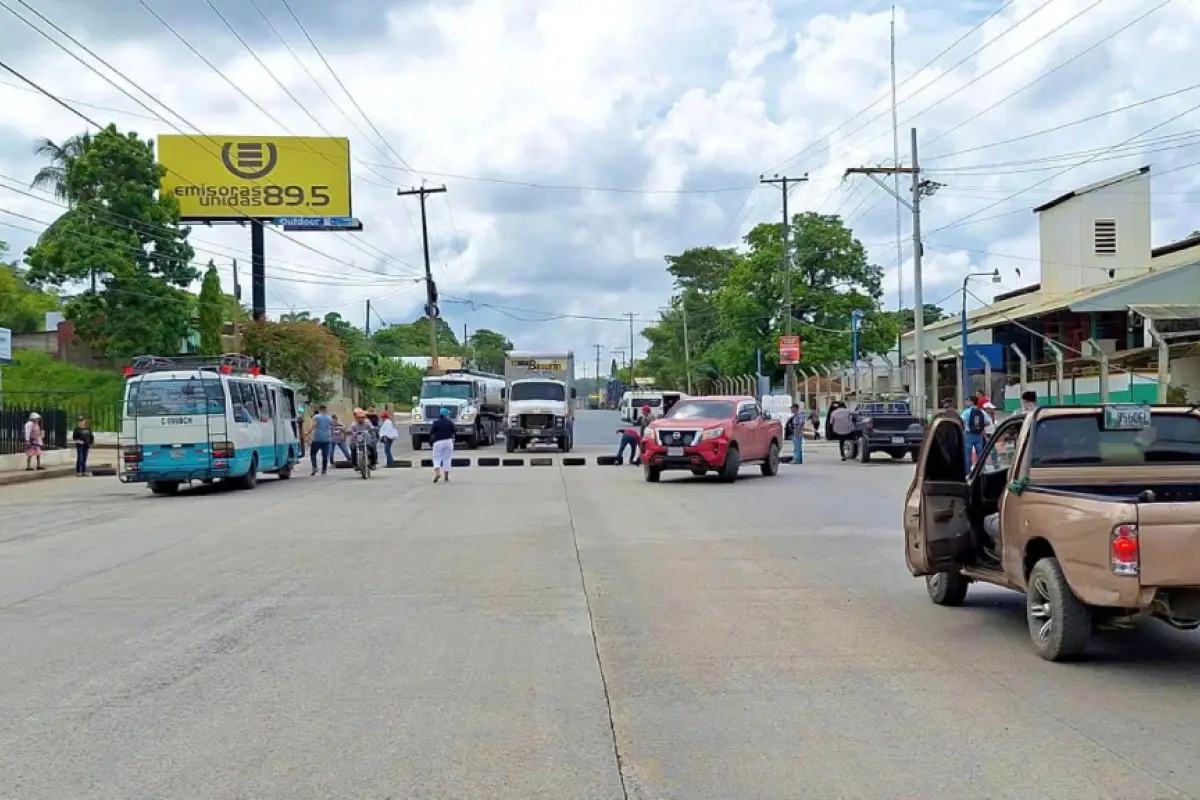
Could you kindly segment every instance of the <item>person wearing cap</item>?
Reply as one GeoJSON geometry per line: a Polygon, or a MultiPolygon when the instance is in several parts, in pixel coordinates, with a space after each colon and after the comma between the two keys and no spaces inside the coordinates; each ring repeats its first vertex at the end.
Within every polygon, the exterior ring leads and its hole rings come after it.
{"type": "Polygon", "coordinates": [[[785,425],[785,437],[792,441],[793,449],[793,464],[798,465],[803,463],[803,429],[805,418],[798,403],[792,403],[791,408],[791,413],[785,425]]]}
{"type": "Polygon", "coordinates": [[[24,427],[24,439],[26,444],[25,453],[27,457],[26,471],[34,471],[34,463],[36,460],[36,471],[45,469],[40,462],[43,446],[43,430],[41,424],[41,415],[36,412],[31,412],[24,427]]]}
{"type": "Polygon", "coordinates": [[[399,432],[392,420],[388,411],[383,411],[380,415],[380,421],[378,427],[380,440],[383,446],[387,467],[395,467],[395,461],[392,450],[394,443],[399,437],[399,432]]]}
{"type": "Polygon", "coordinates": [[[377,448],[377,428],[371,424],[367,416],[367,412],[358,407],[354,411],[354,423],[347,428],[347,435],[350,445],[351,463],[354,468],[358,468],[357,459],[357,441],[359,436],[366,437],[366,449],[368,456],[369,468],[373,470],[377,468],[378,463],[377,448]]]}
{"type": "Polygon", "coordinates": [[[78,417],[77,424],[72,433],[72,439],[76,445],[76,475],[81,477],[87,475],[87,461],[90,450],[94,443],[94,435],[90,428],[88,418],[82,415],[78,417]]]}
{"type": "Polygon", "coordinates": [[[444,407],[440,409],[438,418],[431,423],[430,438],[432,444],[434,473],[433,483],[437,483],[444,476],[447,482],[449,481],[455,441],[455,426],[450,417],[450,410],[444,407]]]}

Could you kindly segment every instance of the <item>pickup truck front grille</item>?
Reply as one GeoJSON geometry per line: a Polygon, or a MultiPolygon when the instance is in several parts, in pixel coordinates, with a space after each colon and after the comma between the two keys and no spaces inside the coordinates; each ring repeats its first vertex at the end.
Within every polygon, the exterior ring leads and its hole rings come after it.
{"type": "Polygon", "coordinates": [[[697,440],[700,434],[700,430],[672,430],[662,429],[657,431],[659,444],[663,446],[690,446],[697,440]]]}
{"type": "Polygon", "coordinates": [[[554,416],[545,414],[526,414],[520,416],[522,428],[539,429],[554,427],[554,416]]]}

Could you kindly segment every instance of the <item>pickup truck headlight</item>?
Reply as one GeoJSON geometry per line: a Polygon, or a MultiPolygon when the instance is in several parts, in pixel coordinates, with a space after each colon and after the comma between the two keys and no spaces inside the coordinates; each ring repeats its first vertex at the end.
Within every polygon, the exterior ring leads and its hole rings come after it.
{"type": "Polygon", "coordinates": [[[721,427],[705,430],[701,435],[699,440],[704,441],[720,438],[724,435],[724,429],[721,427]]]}

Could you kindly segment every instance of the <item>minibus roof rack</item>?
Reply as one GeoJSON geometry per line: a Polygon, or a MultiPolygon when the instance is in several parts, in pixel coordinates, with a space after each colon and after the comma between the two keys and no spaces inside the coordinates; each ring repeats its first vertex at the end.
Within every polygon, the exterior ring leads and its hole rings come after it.
{"type": "Polygon", "coordinates": [[[131,376],[165,371],[192,370],[222,374],[255,375],[262,374],[262,369],[253,357],[236,353],[228,353],[216,356],[204,355],[159,356],[145,355],[134,357],[131,365],[125,368],[125,376],[131,376]]]}

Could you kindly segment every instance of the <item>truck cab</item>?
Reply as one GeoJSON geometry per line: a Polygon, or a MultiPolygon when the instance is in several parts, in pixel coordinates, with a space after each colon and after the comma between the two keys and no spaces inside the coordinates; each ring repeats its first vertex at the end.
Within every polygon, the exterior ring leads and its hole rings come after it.
{"type": "Polygon", "coordinates": [[[423,379],[419,397],[415,398],[409,431],[413,449],[420,450],[429,440],[432,421],[437,418],[443,408],[447,409],[456,427],[456,442],[465,442],[470,449],[493,444],[503,430],[504,383],[500,376],[466,370],[455,370],[436,376],[428,376],[423,379]]]}
{"type": "Polygon", "coordinates": [[[506,451],[511,452],[538,443],[554,443],[562,452],[569,452],[573,445],[573,418],[571,406],[576,394],[575,388],[570,389],[561,381],[537,378],[514,380],[508,384],[508,414],[506,436],[506,451]]]}

